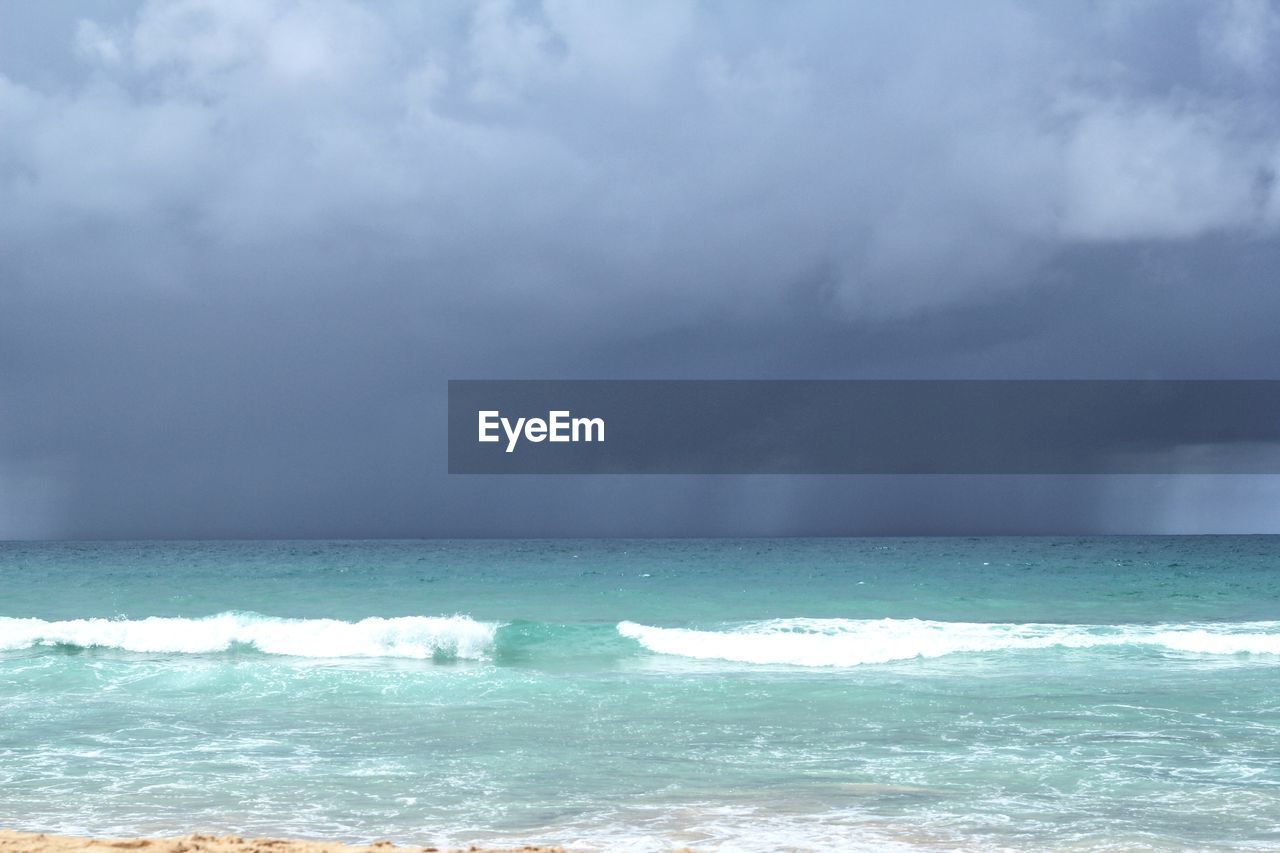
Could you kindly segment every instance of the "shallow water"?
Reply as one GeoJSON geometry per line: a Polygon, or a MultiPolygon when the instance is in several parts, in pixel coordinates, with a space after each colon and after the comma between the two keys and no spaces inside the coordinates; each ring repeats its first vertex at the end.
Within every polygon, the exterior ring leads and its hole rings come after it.
{"type": "Polygon", "coordinates": [[[704,849],[1274,849],[1280,834],[1280,538],[1193,538],[0,544],[0,825],[33,830],[122,834],[207,831],[443,843],[541,841],[657,851],[686,843],[704,849]]]}

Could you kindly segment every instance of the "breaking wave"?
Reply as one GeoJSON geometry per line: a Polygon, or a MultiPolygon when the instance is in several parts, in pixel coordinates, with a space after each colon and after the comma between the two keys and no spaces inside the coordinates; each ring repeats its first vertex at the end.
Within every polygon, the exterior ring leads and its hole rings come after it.
{"type": "Polygon", "coordinates": [[[478,622],[465,615],[433,617],[415,616],[389,618],[372,617],[353,622],[330,619],[288,619],[241,612],[229,612],[201,618],[153,617],[135,620],[94,618],[53,621],[31,618],[0,618],[0,651],[45,646],[63,646],[108,648],[132,652],[205,654],[228,651],[238,646],[249,646],[265,654],[320,658],[383,657],[430,659],[480,659],[491,653],[498,624],[478,622]]]}
{"type": "Polygon", "coordinates": [[[844,667],[941,656],[957,653],[986,653],[1059,647],[1146,646],[1176,652],[1221,655],[1251,654],[1280,655],[1280,622],[1214,623],[1170,625],[1075,625],[946,622],[911,619],[793,619],[766,620],[717,630],[654,627],[625,621],[616,626],[621,635],[635,640],[651,652],[693,658],[763,664],[785,664],[816,667],[844,667]]]}
{"type": "Polygon", "coordinates": [[[246,612],[229,612],[200,618],[152,617],[132,620],[92,618],[51,621],[33,618],[0,617],[0,652],[46,647],[102,648],[135,653],[213,654],[246,649],[269,655],[315,658],[400,658],[438,660],[485,660],[514,665],[581,656],[629,657],[638,651],[629,639],[648,652],[693,659],[819,667],[846,667],[966,653],[994,653],[1054,648],[1145,647],[1167,652],[1204,655],[1280,655],[1280,622],[1095,625],[945,622],[910,619],[778,619],[725,625],[712,629],[658,627],[623,621],[613,631],[608,626],[482,622],[465,615],[441,616],[370,617],[358,620],[281,618],[246,612]]]}

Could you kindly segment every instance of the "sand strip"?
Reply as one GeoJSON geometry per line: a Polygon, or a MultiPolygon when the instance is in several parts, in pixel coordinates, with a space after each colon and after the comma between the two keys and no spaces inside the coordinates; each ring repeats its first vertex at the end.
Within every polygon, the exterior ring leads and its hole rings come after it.
{"type": "Polygon", "coordinates": [[[194,834],[176,838],[149,838],[103,839],[18,832],[0,829],[0,851],[20,851],[24,853],[61,853],[65,851],[98,851],[102,853],[136,850],[148,853],[390,853],[394,851],[410,851],[414,853],[527,853],[565,853],[564,848],[545,846],[527,846],[515,848],[445,848],[426,846],[398,846],[387,841],[375,842],[369,845],[349,845],[333,842],[262,838],[246,839],[234,836],[219,836],[194,834]]]}

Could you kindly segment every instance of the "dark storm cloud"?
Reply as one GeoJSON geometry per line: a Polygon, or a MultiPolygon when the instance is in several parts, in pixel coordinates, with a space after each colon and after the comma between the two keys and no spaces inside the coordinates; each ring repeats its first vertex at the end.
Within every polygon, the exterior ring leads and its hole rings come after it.
{"type": "Polygon", "coordinates": [[[23,4],[0,6],[0,535],[371,535],[1153,529],[1278,529],[1269,481],[1060,480],[745,478],[466,479],[444,475],[444,380],[451,377],[778,377],[782,376],[1275,377],[1278,225],[1277,9],[1269,2],[1060,4],[301,3],[23,4]]]}

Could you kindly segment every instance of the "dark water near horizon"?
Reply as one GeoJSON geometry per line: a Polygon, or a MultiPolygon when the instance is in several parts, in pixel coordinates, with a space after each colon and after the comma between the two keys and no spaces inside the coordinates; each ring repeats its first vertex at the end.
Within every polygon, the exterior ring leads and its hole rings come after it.
{"type": "Polygon", "coordinates": [[[1280,848],[1280,540],[1277,536],[909,539],[297,542],[0,543],[0,825],[35,830],[107,834],[223,832],[461,844],[539,841],[623,850],[928,849],[1236,850],[1280,848]]]}

